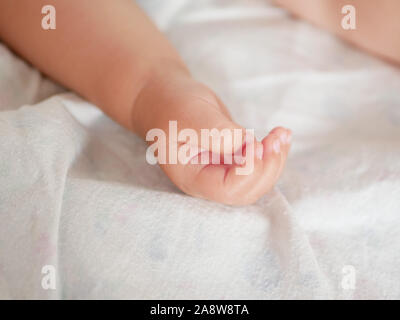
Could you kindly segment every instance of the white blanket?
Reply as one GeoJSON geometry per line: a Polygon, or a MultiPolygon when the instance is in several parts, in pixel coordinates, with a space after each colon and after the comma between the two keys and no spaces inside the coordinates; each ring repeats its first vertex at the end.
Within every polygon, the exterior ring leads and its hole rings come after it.
{"type": "Polygon", "coordinates": [[[174,187],[159,168],[145,163],[145,143],[109,119],[94,107],[72,93],[66,93],[0,44],[0,298],[47,298],[220,299],[286,299],[290,298],[335,299],[400,298],[400,73],[398,69],[346,45],[334,37],[303,22],[292,19],[286,12],[260,0],[156,1],[143,0],[142,4],[178,49],[194,75],[214,89],[222,98],[238,121],[262,136],[275,126],[287,126],[294,131],[293,147],[284,173],[275,189],[253,206],[234,208],[186,196],[174,187]],[[56,280],[56,290],[41,285],[49,282],[50,270],[56,280]]]}

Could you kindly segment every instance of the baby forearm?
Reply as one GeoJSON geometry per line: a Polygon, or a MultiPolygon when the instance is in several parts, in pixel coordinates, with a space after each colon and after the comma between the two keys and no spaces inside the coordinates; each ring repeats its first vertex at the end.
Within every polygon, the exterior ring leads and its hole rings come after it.
{"type": "Polygon", "coordinates": [[[274,0],[279,4],[287,8],[296,15],[328,30],[340,36],[350,42],[370,52],[391,60],[400,64],[400,20],[398,16],[400,9],[400,1],[396,0],[354,0],[350,1],[346,0],[303,0],[299,1],[287,0],[274,0]],[[344,30],[341,23],[343,17],[342,8],[350,4],[356,8],[356,30],[344,30]]]}
{"type": "Polygon", "coordinates": [[[0,1],[0,36],[2,40],[46,74],[100,106],[104,111],[125,127],[131,128],[131,110],[140,89],[154,70],[160,68],[185,68],[175,50],[132,0],[5,0],[0,1]],[[49,3],[56,8],[56,30],[44,30],[41,25],[41,8],[49,3]]]}

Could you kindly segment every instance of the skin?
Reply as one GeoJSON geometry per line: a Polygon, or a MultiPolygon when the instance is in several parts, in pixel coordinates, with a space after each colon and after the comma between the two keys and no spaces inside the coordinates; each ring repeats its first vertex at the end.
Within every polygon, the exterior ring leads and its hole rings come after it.
{"type": "MultiPolygon", "coordinates": [[[[148,130],[161,127],[168,134],[168,120],[177,120],[180,128],[192,128],[198,131],[203,128],[223,128],[236,129],[241,127],[232,120],[225,106],[208,87],[193,79],[176,51],[132,0],[96,0],[95,7],[92,0],[1,0],[0,5],[0,38],[13,49],[47,75],[91,101],[120,124],[144,138],[148,130]],[[57,30],[46,31],[41,28],[41,7],[48,4],[54,5],[57,13],[57,30]]],[[[226,165],[178,164],[161,166],[170,179],[182,190],[191,195],[233,205],[243,205],[252,203],[269,191],[276,182],[285,162],[289,149],[290,131],[278,127],[261,142],[251,139],[261,153],[261,159],[256,158],[254,172],[246,176],[235,175],[235,165],[226,165]],[[279,146],[278,152],[273,151],[272,143],[279,146]]],[[[231,153],[242,147],[243,141],[236,144],[232,141],[221,152],[231,153]]],[[[216,146],[211,146],[208,152],[217,152],[216,146]]]]}
{"type": "Polygon", "coordinates": [[[323,28],[339,36],[350,43],[379,57],[396,64],[400,64],[400,21],[399,17],[400,7],[400,1],[394,0],[300,0],[274,0],[275,3],[287,9],[296,16],[307,20],[319,27],[323,28]],[[341,21],[344,16],[341,11],[344,6],[350,4],[356,8],[356,19],[357,23],[356,30],[344,30],[341,26],[341,21]]]}
{"type": "MultiPolygon", "coordinates": [[[[222,165],[181,164],[161,165],[161,167],[168,176],[181,190],[190,195],[233,205],[244,205],[253,203],[270,190],[276,182],[285,164],[290,145],[291,131],[280,127],[273,130],[260,142],[252,138],[251,142],[255,144],[255,148],[261,148],[261,160],[254,156],[254,172],[249,175],[239,175],[235,174],[236,165],[222,165]],[[276,153],[273,147],[274,142],[281,149],[276,153]]],[[[215,128],[244,129],[232,120],[225,106],[209,88],[184,74],[177,76],[174,72],[172,75],[158,77],[148,83],[137,99],[133,115],[135,126],[140,136],[144,137],[146,132],[152,128],[160,128],[168,133],[168,120],[178,119],[178,130],[182,128],[192,128],[200,134],[200,128],[215,128]],[[152,117],[155,113],[158,117],[152,117]]],[[[229,145],[223,150],[229,153],[242,147],[242,142],[238,145],[229,145]]],[[[169,146],[167,142],[167,151],[169,146]]]]}
{"type": "MultiPolygon", "coordinates": [[[[0,5],[0,38],[19,54],[47,75],[91,101],[117,122],[144,138],[150,129],[159,128],[168,133],[168,120],[177,120],[179,129],[191,128],[197,131],[208,128],[244,129],[231,118],[227,109],[213,91],[192,77],[176,51],[145,15],[139,7],[130,0],[96,0],[95,6],[93,0],[1,0],[0,5]],[[57,30],[46,31],[41,28],[41,7],[49,4],[55,6],[57,13],[57,30]]],[[[254,155],[254,171],[249,175],[237,175],[235,170],[239,165],[166,164],[160,166],[171,180],[183,191],[191,195],[231,205],[245,205],[253,203],[270,190],[277,181],[284,167],[290,147],[292,131],[279,127],[272,130],[261,142],[253,138],[237,142],[233,141],[223,146],[211,146],[203,152],[235,153],[252,143],[257,151],[254,155]]],[[[297,14],[338,33],[334,26],[336,20],[332,18],[328,7],[320,6],[309,15],[307,9],[293,5],[289,1],[278,1],[297,14]]],[[[367,33],[354,34],[354,38],[348,39],[369,49],[375,41],[382,41],[382,37],[374,36],[370,39],[367,33]]],[[[397,44],[389,44],[385,42],[379,52],[383,56],[396,60],[397,44]]],[[[311,7],[321,0],[306,0],[311,7]]],[[[381,0],[388,5],[394,5],[396,0],[381,0]]],[[[366,1],[358,1],[361,8],[366,1]]],[[[329,6],[335,0],[327,0],[329,6]]],[[[381,30],[385,30],[387,18],[381,30]]]]}

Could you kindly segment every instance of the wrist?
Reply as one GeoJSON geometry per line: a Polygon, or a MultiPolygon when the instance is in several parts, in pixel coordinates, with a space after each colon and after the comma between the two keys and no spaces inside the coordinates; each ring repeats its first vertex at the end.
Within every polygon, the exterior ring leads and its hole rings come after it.
{"type": "Polygon", "coordinates": [[[154,116],[161,111],[160,108],[164,108],[169,102],[168,92],[174,92],[173,86],[182,81],[186,83],[189,81],[194,81],[185,65],[179,60],[173,60],[163,59],[151,65],[143,78],[138,91],[133,100],[130,119],[131,121],[131,130],[138,134],[144,138],[146,134],[147,129],[149,129],[149,124],[154,124],[154,116]]]}
{"type": "Polygon", "coordinates": [[[136,58],[127,57],[120,53],[110,59],[110,63],[99,70],[91,88],[85,96],[94,103],[99,106],[104,112],[121,125],[130,130],[135,131],[133,118],[134,110],[136,107],[138,98],[143,90],[151,84],[175,75],[190,76],[186,67],[179,57],[142,58],[134,57],[136,58]]]}

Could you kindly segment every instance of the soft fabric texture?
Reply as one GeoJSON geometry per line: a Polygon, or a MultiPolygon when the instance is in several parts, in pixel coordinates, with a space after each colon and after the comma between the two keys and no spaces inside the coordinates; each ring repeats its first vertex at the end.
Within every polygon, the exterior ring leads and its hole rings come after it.
{"type": "Polygon", "coordinates": [[[252,206],[235,208],[190,197],[177,190],[158,167],[146,163],[144,142],[109,119],[93,106],[72,93],[66,93],[12,53],[4,44],[0,46],[0,298],[74,299],[78,298],[187,299],[340,299],[400,299],[400,73],[398,69],[351,47],[330,35],[290,16],[284,11],[265,1],[236,0],[180,1],[141,0],[141,4],[174,44],[196,77],[214,89],[231,110],[233,118],[248,128],[254,128],[260,137],[275,126],[281,125],[293,129],[293,146],[282,178],[271,193],[252,206]],[[56,267],[57,290],[44,290],[41,285],[44,265],[56,267]]]}

